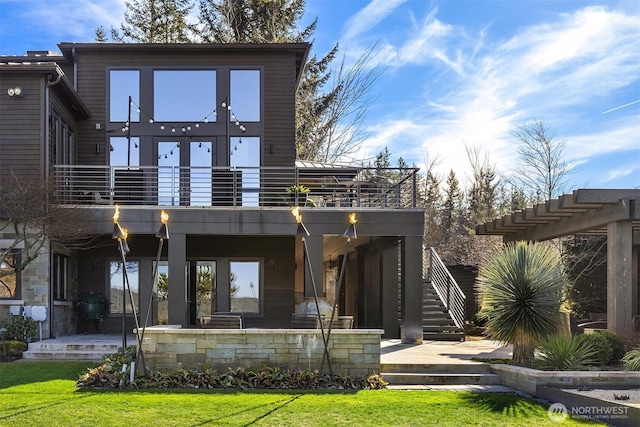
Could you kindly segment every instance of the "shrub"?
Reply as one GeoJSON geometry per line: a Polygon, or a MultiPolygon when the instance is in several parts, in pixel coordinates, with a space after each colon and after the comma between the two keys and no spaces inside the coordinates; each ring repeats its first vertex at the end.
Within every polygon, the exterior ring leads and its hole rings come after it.
{"type": "Polygon", "coordinates": [[[624,369],[631,371],[640,371],[640,348],[635,348],[625,354],[622,359],[624,369]]]}
{"type": "Polygon", "coordinates": [[[597,332],[590,334],[586,334],[580,335],[583,341],[589,344],[593,347],[595,354],[595,359],[597,360],[597,364],[602,366],[610,364],[613,356],[613,349],[610,344],[610,342],[605,335],[599,332],[597,332]]]}
{"type": "Polygon", "coordinates": [[[28,346],[25,342],[21,341],[11,340],[5,341],[0,341],[0,361],[9,361],[21,358],[23,352],[27,350],[28,346]]]}
{"type": "Polygon", "coordinates": [[[597,331],[591,334],[585,334],[585,339],[589,340],[595,346],[598,353],[598,358],[601,365],[618,364],[625,353],[625,343],[615,334],[608,331],[597,331]]]}
{"type": "Polygon", "coordinates": [[[547,336],[556,333],[558,326],[563,278],[557,253],[549,246],[524,242],[518,242],[507,246],[481,268],[478,278],[478,286],[482,299],[482,308],[479,316],[487,318],[486,334],[492,339],[513,345],[513,358],[518,364],[529,365],[533,360],[535,347],[547,336]]]}
{"type": "Polygon", "coordinates": [[[5,336],[7,338],[13,339],[26,342],[37,333],[37,327],[36,323],[32,318],[21,315],[10,315],[10,317],[1,324],[6,329],[5,336]]]}
{"type": "Polygon", "coordinates": [[[537,364],[541,369],[546,370],[566,371],[569,370],[582,370],[591,365],[598,364],[597,351],[592,343],[587,339],[588,335],[580,335],[576,336],[564,335],[554,335],[547,338],[540,347],[536,360],[537,364]]]}
{"type": "Polygon", "coordinates": [[[170,389],[178,388],[211,389],[325,389],[348,390],[369,389],[384,389],[388,383],[378,373],[369,376],[357,377],[346,375],[332,375],[326,374],[320,375],[317,371],[301,370],[288,370],[264,365],[256,367],[229,369],[221,374],[207,366],[201,369],[192,369],[158,370],[148,371],[147,376],[137,373],[132,384],[128,382],[129,372],[121,370],[124,363],[128,364],[135,359],[135,350],[129,347],[127,354],[115,354],[106,359],[103,364],[95,368],[91,368],[77,380],[76,387],[107,388],[119,388],[170,389]]]}

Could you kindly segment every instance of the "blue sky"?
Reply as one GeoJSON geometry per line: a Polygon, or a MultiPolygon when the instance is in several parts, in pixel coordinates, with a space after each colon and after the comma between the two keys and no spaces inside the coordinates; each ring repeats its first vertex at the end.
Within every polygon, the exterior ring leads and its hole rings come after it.
{"type": "MultiPolygon", "coordinates": [[[[359,154],[361,158],[372,157],[387,145],[394,161],[399,157],[423,167],[426,161],[438,159],[437,171],[443,178],[452,168],[463,182],[470,175],[465,147],[479,147],[503,175],[516,172],[516,144],[510,132],[518,126],[534,119],[540,119],[555,132],[557,138],[566,140],[565,157],[576,169],[572,176],[573,188],[640,188],[640,3],[636,0],[605,1],[573,0],[493,0],[308,0],[303,24],[318,18],[313,52],[321,56],[339,41],[341,54],[353,61],[365,49],[375,44],[378,53],[373,61],[385,69],[374,90],[377,99],[370,109],[366,121],[369,138],[359,154]]],[[[0,54],[23,54],[28,50],[56,50],[59,41],[93,41],[96,26],[118,26],[123,18],[124,0],[0,0],[0,54]]]]}

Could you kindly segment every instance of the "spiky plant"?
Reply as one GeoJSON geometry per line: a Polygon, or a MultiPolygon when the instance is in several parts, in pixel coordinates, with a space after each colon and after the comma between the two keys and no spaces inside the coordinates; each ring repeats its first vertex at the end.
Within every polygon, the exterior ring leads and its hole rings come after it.
{"type": "Polygon", "coordinates": [[[622,359],[624,369],[631,371],[640,371],[640,348],[635,348],[626,353],[622,359]]]}
{"type": "Polygon", "coordinates": [[[559,311],[563,281],[560,259],[551,246],[522,242],[508,244],[480,269],[478,280],[478,288],[482,298],[481,315],[487,319],[486,333],[491,338],[513,346],[513,359],[517,364],[532,365],[535,347],[546,337],[555,333],[559,324],[559,311]]]}
{"type": "Polygon", "coordinates": [[[562,371],[575,370],[584,370],[587,366],[599,364],[600,358],[596,347],[593,342],[587,339],[589,335],[579,335],[575,336],[567,335],[552,335],[545,339],[540,346],[538,355],[536,357],[536,363],[541,369],[548,370],[562,371]]]}

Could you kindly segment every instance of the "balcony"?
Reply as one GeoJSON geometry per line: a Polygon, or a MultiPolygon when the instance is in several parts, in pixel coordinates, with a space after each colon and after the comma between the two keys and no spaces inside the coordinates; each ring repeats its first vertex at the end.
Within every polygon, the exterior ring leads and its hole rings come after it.
{"type": "Polygon", "coordinates": [[[143,166],[137,167],[64,165],[56,165],[51,169],[55,191],[52,199],[54,203],[66,205],[98,205],[167,206],[204,207],[208,206],[239,207],[288,207],[294,205],[300,206],[402,209],[416,207],[417,183],[417,168],[370,168],[348,167],[168,167],[143,166]],[[303,187],[309,192],[296,192],[291,190],[303,187]]]}

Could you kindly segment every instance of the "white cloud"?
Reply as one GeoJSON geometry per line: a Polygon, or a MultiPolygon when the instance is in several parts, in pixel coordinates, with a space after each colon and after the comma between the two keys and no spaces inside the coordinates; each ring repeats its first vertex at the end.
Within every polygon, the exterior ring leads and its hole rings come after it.
{"type": "Polygon", "coordinates": [[[399,6],[406,2],[406,0],[372,0],[369,4],[348,19],[344,25],[345,31],[342,38],[347,42],[370,30],[381,22],[399,6]]]}
{"type": "MultiPolygon", "coordinates": [[[[533,118],[541,118],[568,140],[566,152],[569,161],[580,162],[590,156],[614,150],[637,149],[639,145],[640,119],[626,111],[627,123],[600,123],[602,113],[621,90],[638,83],[640,68],[637,54],[640,50],[640,17],[628,15],[601,7],[589,7],[561,15],[546,23],[525,27],[506,41],[491,40],[491,26],[474,37],[468,37],[466,28],[456,27],[438,20],[434,13],[429,14],[421,30],[400,47],[384,46],[388,52],[398,52],[396,56],[388,55],[397,66],[408,64],[425,64],[424,81],[412,81],[405,84],[428,86],[428,95],[421,100],[421,105],[412,105],[402,120],[397,116],[378,120],[380,132],[371,139],[379,146],[384,139],[394,155],[411,157],[401,154],[406,146],[406,134],[389,135],[389,131],[402,121],[408,129],[421,129],[417,152],[429,152],[442,158],[441,170],[444,174],[451,168],[464,175],[469,169],[464,145],[480,146],[501,171],[511,170],[516,152],[510,130],[533,118]],[[435,74],[433,60],[427,64],[424,58],[438,59],[440,72],[447,74],[436,82],[426,80],[435,74]],[[598,117],[593,117],[593,108],[594,102],[598,117]]],[[[399,77],[403,70],[395,69],[399,77]]]]}

